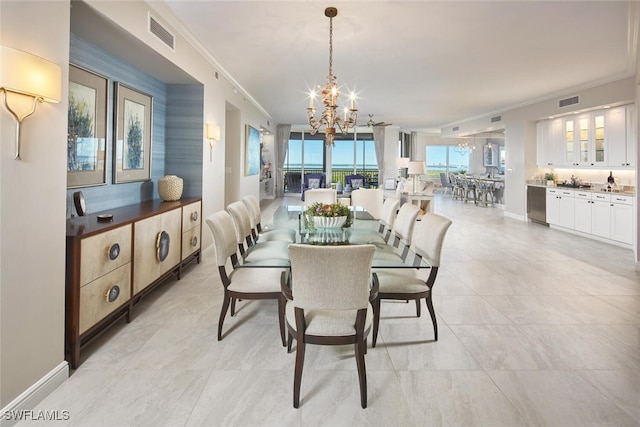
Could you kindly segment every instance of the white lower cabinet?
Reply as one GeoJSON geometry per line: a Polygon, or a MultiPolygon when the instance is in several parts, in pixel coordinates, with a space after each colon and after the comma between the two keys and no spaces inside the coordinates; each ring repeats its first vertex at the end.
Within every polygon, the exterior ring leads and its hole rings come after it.
{"type": "Polygon", "coordinates": [[[611,196],[611,239],[617,241],[628,244],[633,244],[633,201],[632,197],[626,196],[611,196]]]}
{"type": "Polygon", "coordinates": [[[581,232],[588,233],[592,233],[592,207],[591,192],[576,191],[574,201],[574,229],[581,232]]]}
{"type": "Polygon", "coordinates": [[[634,197],[609,193],[603,193],[575,190],[567,190],[555,188],[548,188],[546,196],[546,218],[548,224],[631,245],[633,241],[633,211],[634,197]]]}
{"type": "Polygon", "coordinates": [[[591,234],[602,238],[611,239],[611,208],[610,195],[606,194],[595,194],[591,206],[591,216],[592,220],[591,229],[591,234]]]}

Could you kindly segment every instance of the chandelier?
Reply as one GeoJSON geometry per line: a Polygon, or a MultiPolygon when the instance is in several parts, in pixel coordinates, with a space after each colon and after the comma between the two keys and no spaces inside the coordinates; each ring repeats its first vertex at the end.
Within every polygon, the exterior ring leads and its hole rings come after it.
{"type": "Polygon", "coordinates": [[[460,139],[457,144],[454,150],[461,155],[464,155],[469,153],[470,151],[475,150],[475,135],[474,138],[474,143],[473,145],[469,144],[468,140],[465,138],[460,139]]]}
{"type": "Polygon", "coordinates": [[[357,118],[357,110],[355,107],[355,93],[350,93],[350,104],[348,108],[345,106],[342,118],[338,111],[337,101],[340,95],[338,87],[332,66],[333,58],[333,19],[338,13],[337,8],[331,7],[325,8],[325,16],[330,19],[329,36],[329,73],[324,87],[316,87],[320,90],[322,104],[324,105],[324,110],[319,118],[316,120],[315,111],[315,91],[311,91],[309,107],[307,109],[307,115],[312,135],[316,134],[321,127],[324,126],[325,140],[326,145],[333,145],[336,129],[340,129],[341,133],[346,134],[349,128],[353,128],[356,124],[357,118]]]}

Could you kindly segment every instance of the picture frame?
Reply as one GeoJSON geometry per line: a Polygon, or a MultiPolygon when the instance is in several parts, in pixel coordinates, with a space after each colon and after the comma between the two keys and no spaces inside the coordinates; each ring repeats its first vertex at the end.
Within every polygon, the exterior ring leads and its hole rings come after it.
{"type": "Polygon", "coordinates": [[[385,178],[384,185],[384,190],[395,190],[396,188],[397,179],[395,178],[385,178]]]}
{"type": "Polygon", "coordinates": [[[69,71],[68,137],[67,142],[67,187],[71,188],[102,185],[106,184],[106,169],[107,153],[106,149],[107,131],[108,89],[108,78],[73,64],[69,64],[69,71]]]}
{"type": "Polygon", "coordinates": [[[259,174],[260,170],[260,132],[255,128],[248,124],[246,125],[245,142],[245,176],[247,176],[259,174]]]}
{"type": "Polygon", "coordinates": [[[121,183],[150,180],[151,162],[153,111],[153,97],[116,81],[115,88],[114,119],[115,129],[113,164],[113,183],[121,183]]]}
{"type": "Polygon", "coordinates": [[[483,166],[488,167],[497,167],[498,165],[497,153],[493,145],[489,144],[483,145],[483,166]]]}

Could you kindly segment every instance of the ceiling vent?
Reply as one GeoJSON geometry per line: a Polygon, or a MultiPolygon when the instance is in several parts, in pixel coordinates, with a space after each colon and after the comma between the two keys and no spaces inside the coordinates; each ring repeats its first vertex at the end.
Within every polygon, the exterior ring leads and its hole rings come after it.
{"type": "Polygon", "coordinates": [[[558,104],[559,108],[565,107],[573,105],[579,104],[579,96],[575,96],[568,98],[560,100],[559,100],[558,104]]]}
{"type": "Polygon", "coordinates": [[[453,127],[452,130],[453,131],[455,132],[459,130],[459,126],[455,126],[457,127],[453,127]]]}
{"type": "Polygon", "coordinates": [[[153,34],[171,49],[175,51],[174,42],[175,44],[175,39],[174,35],[165,28],[155,19],[151,16],[149,16],[149,32],[153,34]]]}
{"type": "Polygon", "coordinates": [[[491,123],[500,122],[502,119],[501,115],[493,117],[490,119],[491,123]]]}

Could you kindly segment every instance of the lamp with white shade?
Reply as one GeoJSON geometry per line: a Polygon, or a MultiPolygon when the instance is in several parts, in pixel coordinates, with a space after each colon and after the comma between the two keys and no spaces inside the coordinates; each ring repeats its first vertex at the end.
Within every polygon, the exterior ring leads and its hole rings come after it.
{"type": "Polygon", "coordinates": [[[408,174],[413,176],[413,193],[416,194],[417,192],[417,183],[419,176],[424,173],[425,163],[424,161],[410,161],[408,165],[408,174]]]}
{"type": "Polygon", "coordinates": [[[2,45],[0,60],[0,90],[3,94],[3,100],[6,108],[16,120],[15,160],[20,160],[21,126],[22,121],[33,114],[36,109],[37,103],[47,102],[52,103],[59,103],[61,99],[62,83],[62,71],[60,66],[42,58],[23,51],[2,45]],[[20,104],[18,97],[28,97],[30,105],[25,113],[21,114],[15,111],[15,104],[13,108],[8,104],[8,93],[18,95],[15,99],[20,104]]]}

